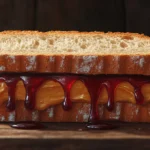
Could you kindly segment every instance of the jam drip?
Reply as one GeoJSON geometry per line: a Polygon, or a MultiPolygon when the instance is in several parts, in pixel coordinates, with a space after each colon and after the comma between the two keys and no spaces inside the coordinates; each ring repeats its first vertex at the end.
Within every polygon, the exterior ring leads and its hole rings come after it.
{"type": "Polygon", "coordinates": [[[8,87],[8,99],[7,108],[11,111],[15,109],[15,91],[16,85],[19,80],[22,80],[24,84],[26,91],[25,106],[26,108],[31,110],[35,108],[35,95],[38,89],[42,83],[48,80],[52,80],[57,82],[61,84],[64,90],[64,97],[63,106],[64,110],[68,110],[71,109],[72,105],[70,98],[70,91],[73,84],[75,81],[79,80],[83,82],[87,88],[91,98],[91,107],[89,119],[89,123],[88,128],[101,128],[105,127],[106,130],[109,127],[105,124],[101,124],[98,111],[98,106],[97,101],[99,97],[101,91],[103,87],[105,87],[108,93],[108,100],[107,107],[109,111],[113,110],[114,102],[114,91],[117,85],[122,82],[129,82],[134,88],[134,93],[136,101],[139,104],[143,104],[144,100],[144,98],[141,92],[141,88],[143,84],[148,83],[150,83],[150,78],[147,76],[127,76],[99,75],[92,75],[88,76],[84,75],[59,74],[35,74],[37,75],[32,74],[28,74],[24,75],[20,74],[4,74],[6,75],[1,75],[0,80],[1,81],[5,81],[8,87]]]}
{"type": "Polygon", "coordinates": [[[139,81],[140,80],[135,80],[131,78],[129,78],[128,82],[130,82],[134,88],[134,94],[136,101],[137,104],[142,104],[144,101],[144,97],[141,92],[141,88],[143,84],[144,86],[144,84],[149,82],[148,81],[144,81],[144,83],[139,81]]]}
{"type": "MultiPolygon", "coordinates": [[[[108,99],[107,106],[108,110],[111,110],[109,111],[113,110],[114,102],[114,84],[113,84],[108,81],[107,81],[103,83],[102,82],[102,87],[103,85],[106,89],[108,94],[108,99]]],[[[102,88],[101,87],[101,89],[102,89],[102,88]]]]}
{"type": "Polygon", "coordinates": [[[83,80],[83,81],[85,84],[88,90],[92,101],[91,102],[91,107],[90,112],[89,123],[97,123],[95,122],[99,121],[99,117],[97,101],[100,83],[99,80],[95,79],[97,78],[91,78],[93,79],[89,80],[86,78],[84,79],[83,80]]]}
{"type": "Polygon", "coordinates": [[[110,124],[106,124],[106,123],[100,121],[98,109],[98,106],[97,101],[100,93],[103,88],[104,87],[105,87],[108,93],[108,101],[107,106],[108,110],[112,110],[113,109],[114,97],[114,93],[113,95],[114,91],[114,85],[109,82],[111,81],[106,81],[102,82],[99,78],[97,78],[94,77],[89,80],[87,78],[83,79],[83,81],[85,84],[90,94],[91,100],[91,104],[90,115],[87,127],[89,129],[112,129],[117,127],[115,126],[110,124]]]}
{"type": "Polygon", "coordinates": [[[17,79],[13,78],[5,78],[5,81],[7,85],[8,89],[8,101],[6,106],[9,111],[13,111],[15,108],[15,95],[16,91],[15,93],[16,89],[16,85],[18,81],[17,79]]]}
{"type": "Polygon", "coordinates": [[[44,80],[43,78],[32,78],[23,76],[23,77],[20,78],[23,80],[26,91],[25,106],[27,109],[32,109],[30,110],[34,109],[35,103],[35,95],[38,88],[44,80]]]}
{"type": "Polygon", "coordinates": [[[65,77],[59,78],[61,77],[55,77],[55,80],[61,84],[64,90],[64,97],[63,106],[64,110],[68,110],[71,109],[72,105],[70,98],[70,91],[73,84],[77,79],[77,77],[65,77]]]}

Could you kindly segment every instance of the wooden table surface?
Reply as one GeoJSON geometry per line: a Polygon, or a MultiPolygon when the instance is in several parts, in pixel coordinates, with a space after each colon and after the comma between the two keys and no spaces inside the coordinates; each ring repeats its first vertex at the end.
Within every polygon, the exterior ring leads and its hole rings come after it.
{"type": "Polygon", "coordinates": [[[67,123],[48,123],[44,124],[47,128],[40,130],[25,130],[15,129],[11,128],[8,124],[0,124],[0,149],[12,149],[10,150],[17,149],[28,149],[26,150],[34,149],[38,150],[45,149],[58,150],[56,149],[69,150],[73,150],[78,149],[87,150],[91,149],[96,150],[102,148],[108,149],[112,148],[119,149],[121,148],[122,150],[130,148],[138,150],[139,149],[150,149],[150,124],[130,123],[119,123],[119,128],[118,128],[111,130],[88,130],[85,126],[85,124],[67,123]]]}

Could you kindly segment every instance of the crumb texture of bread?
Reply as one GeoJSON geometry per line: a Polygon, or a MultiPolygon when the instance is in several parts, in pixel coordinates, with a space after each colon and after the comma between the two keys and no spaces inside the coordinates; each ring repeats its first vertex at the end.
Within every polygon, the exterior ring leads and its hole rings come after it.
{"type": "Polygon", "coordinates": [[[0,33],[0,46],[1,54],[20,55],[50,55],[63,54],[68,55],[72,54],[77,55],[89,55],[93,54],[100,55],[115,54],[119,55],[128,54],[143,54],[150,53],[150,38],[143,35],[132,33],[115,33],[107,32],[109,33],[97,32],[70,32],[53,31],[49,32],[19,31],[6,31],[0,33]]]}

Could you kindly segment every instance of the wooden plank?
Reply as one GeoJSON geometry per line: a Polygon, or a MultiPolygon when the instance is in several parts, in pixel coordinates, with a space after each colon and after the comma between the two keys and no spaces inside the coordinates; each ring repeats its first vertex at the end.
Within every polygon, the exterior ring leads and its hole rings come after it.
{"type": "Polygon", "coordinates": [[[35,6],[35,0],[28,0],[24,1],[16,0],[0,0],[0,30],[25,30],[34,29],[35,25],[35,6]]]}
{"type": "Polygon", "coordinates": [[[92,140],[93,139],[102,140],[106,139],[109,140],[113,139],[117,140],[121,138],[122,139],[150,139],[150,125],[145,123],[125,123],[113,122],[113,124],[118,125],[118,128],[110,130],[90,130],[86,128],[86,124],[84,123],[44,123],[44,124],[46,128],[45,128],[41,130],[24,130],[11,128],[8,124],[0,124],[0,139],[5,138],[19,139],[23,138],[32,139],[84,139],[84,140],[88,139],[92,140]],[[6,131],[7,129],[7,133],[6,131]]]}
{"type": "Polygon", "coordinates": [[[46,128],[42,130],[20,130],[14,129],[9,127],[8,124],[0,124],[0,148],[11,149],[29,149],[27,150],[34,149],[38,150],[43,149],[49,149],[53,150],[62,149],[68,149],[72,150],[79,149],[88,150],[92,149],[96,150],[101,148],[106,149],[111,149],[115,148],[116,150],[120,150],[120,148],[124,150],[130,148],[138,150],[143,149],[149,149],[150,147],[149,143],[150,137],[150,129],[149,124],[143,123],[120,123],[116,122],[112,124],[119,124],[120,127],[116,129],[110,130],[88,130],[85,128],[85,124],[80,123],[46,123],[47,128],[46,128]]]}
{"type": "Polygon", "coordinates": [[[36,29],[44,31],[51,30],[69,30],[90,31],[96,31],[94,30],[103,31],[125,31],[124,16],[124,5],[123,1],[113,0],[86,0],[86,2],[83,0],[72,0],[74,1],[66,0],[38,0],[37,5],[37,15],[36,21],[37,19],[36,29]]]}
{"type": "Polygon", "coordinates": [[[2,139],[4,140],[0,140],[0,147],[1,149],[14,150],[78,150],[76,149],[83,150],[98,150],[102,149],[108,150],[112,149],[119,150],[126,150],[130,149],[137,150],[148,150],[150,149],[149,140],[145,139],[146,140],[135,140],[131,139],[125,140],[117,140],[119,141],[111,140],[90,140],[92,141],[84,140],[78,140],[80,139],[75,140],[71,140],[69,139],[65,140],[61,139],[55,140],[52,139],[52,140],[47,139],[43,140],[36,140],[32,139],[27,140],[23,139],[2,139]]]}
{"type": "Polygon", "coordinates": [[[126,30],[129,32],[134,32],[143,33],[147,35],[150,35],[150,28],[149,30],[150,24],[150,6],[149,8],[150,4],[150,1],[148,0],[143,0],[145,1],[141,0],[125,0],[126,16],[126,30]]]}

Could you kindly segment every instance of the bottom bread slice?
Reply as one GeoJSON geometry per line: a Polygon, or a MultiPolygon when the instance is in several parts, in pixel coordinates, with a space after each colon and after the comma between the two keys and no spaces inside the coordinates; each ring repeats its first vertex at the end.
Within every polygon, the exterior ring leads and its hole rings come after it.
{"type": "MultiPolygon", "coordinates": [[[[6,105],[4,102],[4,104],[0,106],[0,121],[3,122],[27,121],[51,122],[88,122],[90,111],[90,104],[88,103],[73,103],[71,109],[67,111],[64,110],[61,104],[49,107],[48,109],[40,111],[38,110],[27,110],[24,106],[24,102],[22,101],[17,101],[16,103],[16,107],[14,111],[10,112],[6,109],[6,105]]],[[[142,105],[137,105],[137,104],[117,102],[116,104],[115,102],[114,108],[112,111],[108,111],[105,105],[100,105],[99,104],[98,109],[100,120],[117,120],[127,122],[150,122],[150,104],[142,105]]]]}

